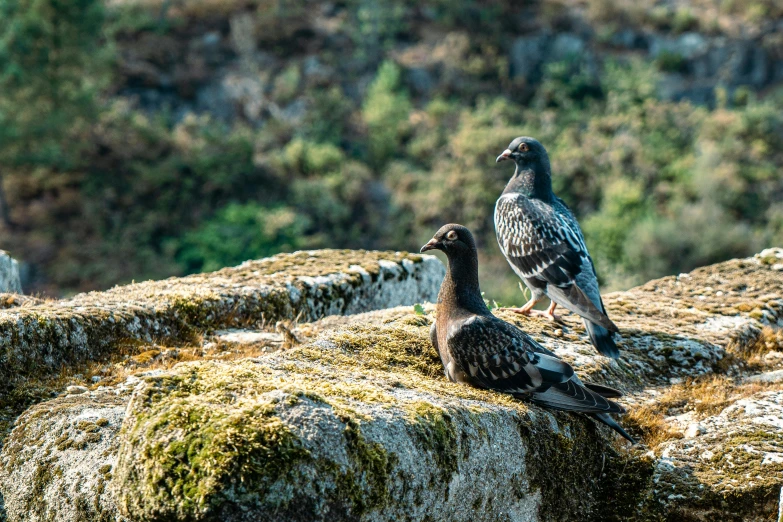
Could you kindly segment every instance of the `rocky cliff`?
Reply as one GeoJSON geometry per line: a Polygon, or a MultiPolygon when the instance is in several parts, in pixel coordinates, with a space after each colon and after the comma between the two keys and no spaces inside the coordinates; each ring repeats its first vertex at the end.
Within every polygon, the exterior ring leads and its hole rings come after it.
{"type": "MultiPolygon", "coordinates": [[[[575,366],[582,377],[622,388],[630,413],[620,421],[644,441],[632,448],[582,415],[550,412],[497,394],[452,384],[445,379],[427,336],[434,313],[433,305],[411,306],[433,299],[444,268],[432,257],[390,253],[310,252],[277,257],[210,274],[118,288],[65,301],[24,306],[1,313],[6,338],[20,339],[44,317],[55,317],[54,337],[31,337],[26,350],[12,351],[17,342],[4,344],[4,355],[58,397],[33,406],[19,416],[3,447],[1,487],[9,520],[125,521],[188,520],[772,520],[777,514],[783,475],[783,250],[769,249],[752,258],[730,261],[604,296],[609,313],[621,329],[623,358],[616,362],[594,354],[579,321],[568,315],[563,325],[505,315],[575,366]],[[146,330],[114,326],[132,309],[146,330]],[[69,378],[56,374],[64,364],[69,378]]],[[[22,388],[11,379],[10,395],[22,388]]]]}
{"type": "MultiPolygon", "coordinates": [[[[256,10],[211,7],[208,2],[191,6],[173,2],[160,13],[172,19],[126,28],[119,41],[121,56],[117,86],[119,94],[135,98],[147,109],[173,108],[177,114],[206,113],[223,120],[302,122],[311,109],[310,92],[345,83],[346,77],[356,80],[346,94],[359,100],[362,89],[372,81],[381,56],[387,54],[405,68],[404,82],[414,96],[427,99],[440,95],[495,92],[501,83],[518,99],[527,99],[541,80],[545,65],[562,61],[581,61],[595,75],[604,61],[633,56],[656,63],[664,74],[659,89],[662,98],[714,104],[717,85],[732,94],[739,88],[756,92],[783,83],[780,7],[735,5],[735,12],[719,2],[640,2],[636,4],[614,0],[590,3],[548,0],[520,6],[512,2],[496,2],[493,6],[431,3],[420,6],[327,3],[299,9],[272,7],[262,0],[256,10]],[[479,34],[487,56],[476,58],[472,32],[479,34]],[[485,80],[493,74],[499,75],[492,83],[485,80]],[[489,25],[496,31],[487,35],[489,25]]],[[[133,5],[133,0],[123,0],[115,5],[133,5]]]]}

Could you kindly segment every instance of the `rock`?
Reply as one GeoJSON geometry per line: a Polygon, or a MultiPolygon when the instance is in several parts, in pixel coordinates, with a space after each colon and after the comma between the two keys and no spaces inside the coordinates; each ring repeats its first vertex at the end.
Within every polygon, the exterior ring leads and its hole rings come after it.
{"type": "Polygon", "coordinates": [[[66,392],[70,395],[76,395],[85,393],[89,390],[86,387],[77,385],[71,385],[66,388],[66,392]]]}
{"type": "Polygon", "coordinates": [[[0,309],[4,309],[43,303],[46,300],[18,293],[0,293],[0,309]]]}
{"type": "Polygon", "coordinates": [[[585,42],[576,35],[567,33],[561,33],[556,36],[553,41],[551,47],[551,60],[556,61],[564,60],[580,56],[584,52],[585,46],[585,42]]]}
{"type": "Polygon", "coordinates": [[[114,393],[72,395],[35,406],[18,419],[25,425],[25,431],[18,431],[6,440],[1,462],[4,469],[16,469],[15,480],[28,485],[22,488],[4,490],[5,509],[9,520],[74,522],[99,520],[126,521],[117,511],[113,495],[108,486],[115,472],[118,435],[128,398],[114,393]],[[67,411],[68,415],[57,414],[63,410],[67,411]]]}
{"type": "Polygon", "coordinates": [[[20,279],[18,262],[10,256],[7,252],[0,250],[0,293],[16,293],[20,294],[22,292],[20,279]]]}
{"type": "Polygon", "coordinates": [[[760,393],[739,401],[718,414],[701,422],[705,433],[695,438],[686,438],[666,443],[659,451],[660,456],[654,466],[649,503],[668,520],[705,520],[709,518],[724,520],[762,521],[771,519],[778,511],[779,494],[783,477],[783,391],[760,393]]]}
{"type": "Polygon", "coordinates": [[[393,306],[434,300],[445,269],[436,257],[389,252],[322,250],[283,254],[210,273],[117,287],[105,292],[85,293],[68,300],[54,301],[0,311],[0,378],[6,386],[29,372],[41,372],[43,368],[58,369],[61,365],[92,359],[113,349],[118,342],[129,339],[150,342],[154,339],[183,339],[196,330],[229,328],[241,325],[269,323],[284,318],[309,321],[332,314],[349,314],[393,306]]]}
{"type": "Polygon", "coordinates": [[[693,438],[698,436],[707,431],[701,425],[697,424],[691,424],[686,430],[684,434],[684,438],[688,439],[689,438],[693,438]]]}
{"type": "MultiPolygon", "coordinates": [[[[72,503],[85,502],[110,519],[116,512],[133,520],[433,520],[655,520],[766,520],[776,515],[783,476],[783,390],[750,388],[726,399],[719,410],[701,416],[696,408],[660,421],[684,424],[675,435],[642,449],[623,447],[610,432],[584,416],[547,411],[501,395],[448,382],[428,338],[433,306],[401,307],[346,316],[331,316],[298,326],[304,344],[274,353],[235,361],[197,360],[134,375],[118,387],[55,399],[34,407],[21,417],[1,454],[0,489],[5,496],[10,520],[91,520],[73,517],[72,503]],[[106,481],[80,470],[95,488],[73,487],[78,462],[53,447],[62,427],[77,425],[86,403],[92,410],[115,409],[123,430],[101,431],[103,447],[83,446],[81,457],[95,466],[113,465],[106,481]],[[34,515],[22,515],[31,505],[30,478],[40,469],[34,515]],[[56,467],[40,468],[46,458],[56,467]]],[[[783,326],[783,279],[758,257],[727,262],[604,296],[609,313],[621,329],[622,360],[614,361],[595,354],[576,316],[564,315],[564,325],[504,314],[576,367],[582,378],[622,388],[631,413],[619,421],[640,435],[633,411],[648,401],[665,402],[668,393],[735,372],[736,381],[761,373],[758,365],[781,363],[758,358],[758,352],[778,347],[777,327],[783,326]]],[[[230,334],[238,344],[262,332],[250,332],[244,337],[234,326],[230,334]]],[[[294,262],[290,276],[303,270],[294,262]]]]}
{"type": "Polygon", "coordinates": [[[514,40],[511,46],[509,54],[510,70],[510,77],[513,79],[524,79],[528,84],[535,83],[541,74],[540,70],[549,40],[548,34],[539,36],[521,37],[514,40]]]}
{"type": "Polygon", "coordinates": [[[282,334],[278,333],[258,331],[252,331],[237,329],[233,329],[215,332],[215,339],[227,343],[247,344],[262,343],[269,343],[278,344],[283,342],[283,338],[282,334]]]}
{"type": "Polygon", "coordinates": [[[744,380],[747,382],[770,383],[776,383],[783,382],[783,370],[774,370],[776,371],[767,372],[759,374],[749,376],[744,380]]]}
{"type": "Polygon", "coordinates": [[[708,51],[708,43],[704,36],[698,33],[690,32],[681,35],[677,40],[674,46],[677,53],[686,59],[691,60],[703,55],[708,51]]]}
{"type": "Polygon", "coordinates": [[[649,46],[648,38],[644,34],[629,28],[626,28],[614,33],[609,40],[611,44],[617,47],[621,47],[633,50],[646,50],[649,46]]]}

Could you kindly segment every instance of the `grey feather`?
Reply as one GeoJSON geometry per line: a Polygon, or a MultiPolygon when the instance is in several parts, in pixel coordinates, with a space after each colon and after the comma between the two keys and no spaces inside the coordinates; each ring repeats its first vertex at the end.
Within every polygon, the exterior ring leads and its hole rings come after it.
{"type": "Polygon", "coordinates": [[[583,383],[583,386],[597,393],[606,398],[619,398],[623,395],[620,391],[610,387],[593,383],[583,383]]]}
{"type": "Polygon", "coordinates": [[[448,257],[449,267],[438,297],[436,322],[429,332],[433,345],[439,353],[447,376],[452,381],[509,394],[550,408],[587,413],[620,413],[624,411],[620,405],[583,385],[570,365],[542,346],[520,329],[494,316],[483,301],[478,283],[478,259],[474,241],[469,231],[458,225],[446,225],[439,230],[428,245],[435,245],[444,251],[448,257]]]}
{"type": "Polygon", "coordinates": [[[546,295],[555,303],[584,318],[587,331],[592,342],[599,352],[610,357],[619,357],[619,352],[610,332],[617,332],[618,328],[607,316],[602,301],[593,263],[589,255],[581,229],[574,215],[564,202],[551,193],[551,182],[541,184],[544,190],[530,191],[531,182],[520,181],[524,176],[549,179],[549,160],[543,147],[536,141],[534,147],[539,147],[544,159],[521,172],[519,163],[514,176],[497,202],[494,216],[497,239],[501,250],[514,271],[532,292],[534,300],[546,295]]]}

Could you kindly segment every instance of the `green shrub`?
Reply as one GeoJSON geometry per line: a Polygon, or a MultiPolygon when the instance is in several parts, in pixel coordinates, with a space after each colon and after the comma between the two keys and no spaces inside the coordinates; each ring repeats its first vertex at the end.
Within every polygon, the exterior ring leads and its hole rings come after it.
{"type": "Polygon", "coordinates": [[[369,154],[370,163],[377,168],[382,167],[397,151],[408,128],[408,118],[411,111],[411,104],[406,93],[400,89],[400,68],[391,61],[386,61],[380,66],[375,79],[369,88],[362,109],[363,118],[368,128],[369,154]]]}
{"type": "Polygon", "coordinates": [[[189,271],[209,271],[238,264],[245,260],[262,258],[281,252],[290,252],[299,248],[304,244],[302,235],[307,225],[307,220],[292,209],[284,207],[265,208],[256,203],[239,204],[231,203],[219,211],[197,229],[186,233],[180,243],[177,258],[189,271]]]}

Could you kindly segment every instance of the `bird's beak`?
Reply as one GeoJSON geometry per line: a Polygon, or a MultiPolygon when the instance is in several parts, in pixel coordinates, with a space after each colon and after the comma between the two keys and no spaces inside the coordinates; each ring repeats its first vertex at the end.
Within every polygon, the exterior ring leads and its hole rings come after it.
{"type": "Polygon", "coordinates": [[[434,238],[421,247],[420,252],[421,253],[431,250],[435,249],[439,249],[440,245],[440,243],[434,238]]]}
{"type": "Polygon", "coordinates": [[[512,154],[511,150],[507,149],[506,148],[496,159],[496,163],[510,159],[511,154],[512,154]]]}

